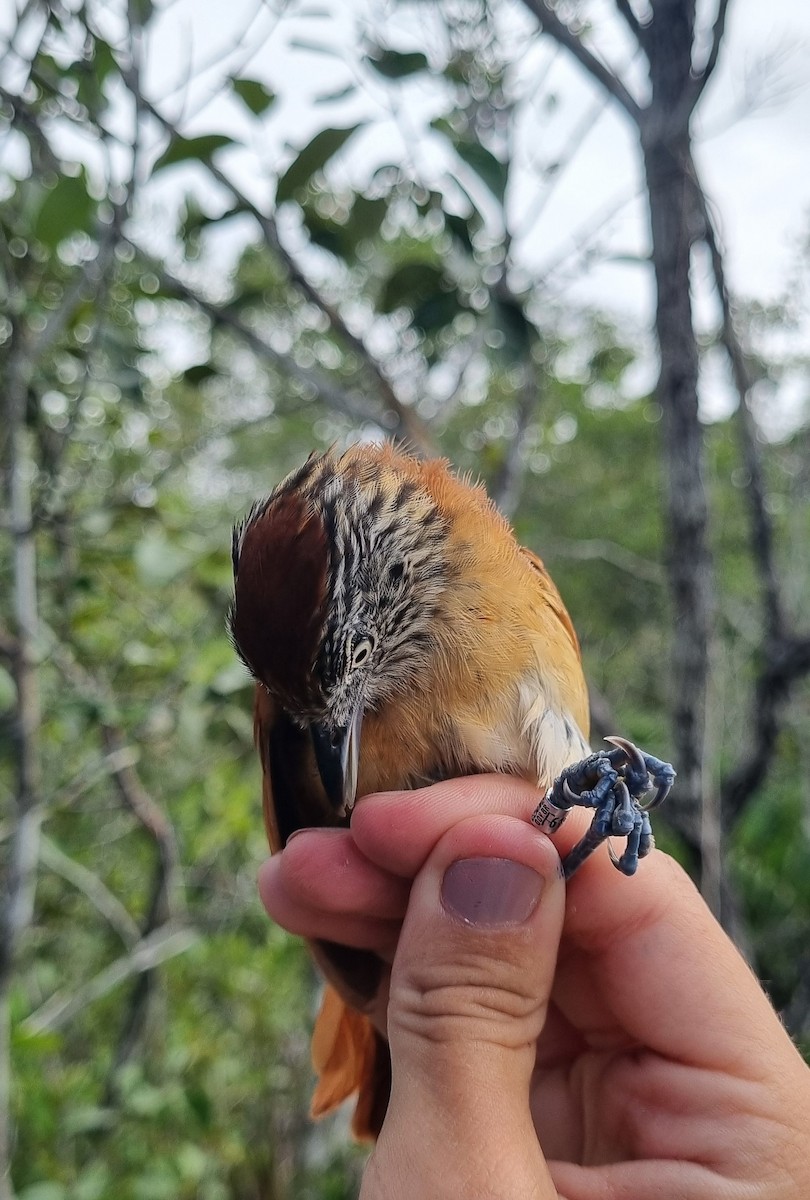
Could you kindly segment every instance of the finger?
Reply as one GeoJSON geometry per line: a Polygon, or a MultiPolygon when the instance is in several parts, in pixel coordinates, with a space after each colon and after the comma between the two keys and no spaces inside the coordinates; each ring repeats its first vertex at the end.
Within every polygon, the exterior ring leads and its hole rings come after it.
{"type": "MultiPolygon", "coordinates": [[[[509,776],[495,774],[448,780],[416,791],[380,793],[364,797],[357,804],[352,815],[351,832],[364,855],[387,871],[411,879],[421,867],[439,839],[459,821],[475,815],[495,814],[522,818],[528,822],[538,802],[538,790],[524,780],[509,776]]],[[[559,852],[564,855],[579,839],[590,814],[574,812],[552,839],[559,852]]]]}
{"type": "Polygon", "coordinates": [[[637,1200],[641,1197],[676,1197],[680,1200],[702,1200],[719,1195],[732,1196],[731,1190],[718,1191],[718,1186],[727,1189],[726,1183],[718,1183],[717,1174],[708,1166],[692,1162],[652,1161],[629,1162],[592,1167],[563,1162],[550,1161],[549,1168],[560,1194],[572,1200],[637,1200]]]}
{"type": "Polygon", "coordinates": [[[387,960],[392,957],[401,925],[400,921],[367,916],[351,915],[337,909],[330,911],[312,908],[293,898],[283,878],[282,865],[283,854],[279,854],[265,862],[259,869],[258,880],[260,897],[270,917],[290,933],[307,938],[336,942],[349,947],[372,950],[387,960]]]}
{"type": "Polygon", "coordinates": [[[388,1022],[393,1072],[391,1102],[362,1194],[401,1196],[436,1195],[436,1165],[441,1164],[441,1195],[449,1199],[469,1195],[472,1180],[477,1195],[556,1197],[534,1132],[528,1101],[537,1038],[544,1022],[551,990],[564,909],[564,888],[558,856],[548,839],[521,819],[488,815],[458,821],[438,842],[415,880],[391,975],[388,1022]]]}
{"type": "Polygon", "coordinates": [[[800,1060],[750,969],[709,911],[690,878],[671,858],[657,851],[645,860],[634,879],[624,879],[606,860],[596,861],[569,882],[564,940],[554,999],[569,1020],[605,1047],[613,1039],[635,1041],[671,1059],[746,1076],[773,1061],[775,1049],[799,1065],[800,1060]]]}
{"type": "Polygon", "coordinates": [[[301,831],[288,841],[284,850],[278,857],[282,881],[292,901],[313,910],[331,913],[401,921],[406,911],[410,885],[400,877],[382,869],[361,853],[350,831],[345,829],[314,829],[301,831]]]}

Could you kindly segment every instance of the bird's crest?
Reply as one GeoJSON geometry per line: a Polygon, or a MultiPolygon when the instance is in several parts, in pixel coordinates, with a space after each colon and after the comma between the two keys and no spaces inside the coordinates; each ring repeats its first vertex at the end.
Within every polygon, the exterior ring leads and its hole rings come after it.
{"type": "Polygon", "coordinates": [[[322,639],[326,618],[326,594],[329,548],[322,520],[300,493],[286,490],[253,509],[244,523],[234,531],[235,596],[229,620],[230,631],[240,656],[257,679],[296,708],[306,709],[318,701],[310,689],[314,685],[313,668],[322,639]]]}

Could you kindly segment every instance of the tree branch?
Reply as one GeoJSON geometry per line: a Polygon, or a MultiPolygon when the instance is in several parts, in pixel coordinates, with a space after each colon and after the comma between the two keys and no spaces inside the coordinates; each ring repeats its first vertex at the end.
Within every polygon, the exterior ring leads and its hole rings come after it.
{"type": "MultiPolygon", "coordinates": [[[[240,206],[250,213],[257,223],[268,246],[282,265],[291,283],[314,305],[325,315],[333,331],[350,351],[358,358],[362,368],[372,377],[383,404],[396,418],[398,435],[422,453],[431,451],[431,439],[416,412],[399,399],[381,367],[362,340],[349,329],[338,309],[330,303],[308,278],[282,243],[274,218],[262,212],[228,175],[211,162],[206,165],[213,178],[228,190],[240,206]]],[[[141,92],[137,76],[131,71],[122,68],[122,76],[138,102],[155,118],[170,137],[177,138],[183,135],[141,92]]]]}
{"type": "Polygon", "coordinates": [[[228,329],[238,335],[260,359],[266,361],[323,400],[326,405],[354,420],[378,422],[380,417],[365,402],[364,397],[346,391],[335,384],[321,371],[300,367],[292,357],[278,352],[258,334],[226,308],[210,301],[186,283],[166,270],[159,262],[148,255],[134,242],[128,241],[144,263],[155,273],[165,288],[176,293],[178,297],[191,302],[217,326],[228,329]]]}
{"type": "Polygon", "coordinates": [[[738,820],[750,798],[766,778],[780,731],[779,712],[795,682],[810,672],[810,637],[788,632],[775,558],[773,525],[767,507],[764,474],[754,418],[750,407],[752,380],[746,356],[735,325],[733,306],[726,280],[723,256],[709,207],[701,190],[697,190],[704,223],[704,238],[710,253],[713,274],[722,312],[721,339],[727,353],[738,398],[737,424],[743,461],[748,475],[746,493],[751,534],[751,554],[760,579],[763,635],[760,650],[761,660],[754,688],[751,749],[741,763],[726,775],[721,784],[721,800],[724,819],[727,825],[738,820]]]}
{"type": "Polygon", "coordinates": [[[618,101],[634,122],[638,125],[641,117],[641,108],[622,82],[600,61],[588,50],[570,27],[562,21],[546,0],[523,0],[524,4],[537,18],[544,32],[569,51],[586,71],[612,96],[618,101]]]}
{"type": "Polygon", "coordinates": [[[527,431],[541,398],[541,386],[535,366],[528,353],[523,366],[526,376],[521,388],[517,408],[516,421],[517,427],[513,436],[509,439],[503,460],[492,489],[492,498],[505,517],[512,517],[519,505],[525,471],[525,463],[522,453],[527,431]]]}
{"type": "Polygon", "coordinates": [[[785,626],[782,603],[775,560],[773,524],[766,503],[766,489],[755,423],[750,407],[752,380],[745,353],[736,330],[732,304],[726,280],[723,257],[710,211],[702,190],[698,189],[704,224],[704,238],[710,253],[713,274],[722,312],[721,339],[727,353],[738,398],[737,420],[743,460],[749,479],[746,492],[751,530],[752,557],[759,573],[763,599],[765,637],[777,642],[781,639],[785,626]]]}
{"type": "Polygon", "coordinates": [[[122,940],[127,948],[131,948],[140,940],[141,934],[136,923],[126,908],[95,873],[64,853],[53,840],[42,834],[40,838],[40,859],[44,866],[59,875],[84,895],[122,940]]]}
{"type": "Polygon", "coordinates": [[[624,20],[628,28],[644,50],[644,40],[645,28],[640,22],[632,8],[629,0],[615,0],[615,4],[618,11],[624,20]]]}
{"type": "Polygon", "coordinates": [[[93,1003],[107,994],[129,978],[152,970],[162,963],[188,950],[199,938],[198,932],[190,927],[174,923],[163,926],[140,940],[129,953],[117,959],[73,993],[58,992],[24,1020],[21,1027],[33,1035],[61,1029],[93,1003]]]}
{"type": "Polygon", "coordinates": [[[784,637],[777,643],[765,647],[766,659],[756,679],[753,702],[753,728],[752,747],[747,757],[732,771],[728,773],[721,783],[721,800],[725,823],[730,826],[738,821],[750,798],[763,782],[769,770],[780,730],[779,712],[793,685],[798,679],[810,673],[810,637],[784,637]]]}
{"type": "Polygon", "coordinates": [[[729,0],[719,0],[717,14],[713,25],[710,50],[705,64],[701,70],[695,74],[688,92],[688,112],[693,111],[716,67],[725,32],[726,21],[729,4],[729,0]]]}

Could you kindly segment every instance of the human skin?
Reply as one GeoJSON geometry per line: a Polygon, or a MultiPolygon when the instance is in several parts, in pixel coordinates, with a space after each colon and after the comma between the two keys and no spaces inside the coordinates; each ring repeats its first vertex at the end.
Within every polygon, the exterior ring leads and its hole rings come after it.
{"type": "Polygon", "coordinates": [[[655,850],[631,880],[620,875],[600,850],[565,884],[559,861],[582,831],[573,817],[551,840],[528,823],[537,793],[521,780],[490,776],[444,782],[420,791],[367,796],[356,805],[350,830],[303,830],[260,869],[260,894],[271,917],[293,932],[375,950],[391,966],[375,1018],[389,1038],[393,1068],[392,1095],[384,1126],[365,1173],[360,1200],[462,1200],[552,1200],[806,1200],[810,1195],[810,1075],[755,978],[677,863],[655,850]]]}

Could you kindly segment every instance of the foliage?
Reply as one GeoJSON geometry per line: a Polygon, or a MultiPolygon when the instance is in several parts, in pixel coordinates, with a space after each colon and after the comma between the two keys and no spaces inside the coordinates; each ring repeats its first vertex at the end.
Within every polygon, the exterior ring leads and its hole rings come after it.
{"type": "MultiPolygon", "coordinates": [[[[430,47],[395,46],[377,30],[337,93],[320,97],[321,125],[275,171],[275,207],[259,207],[225,167],[242,139],[204,122],[176,129],[144,87],[144,48],[158,16],[148,3],[121,8],[87,0],[74,6],[27,4],[20,22],[20,44],[1,93],[8,145],[0,226],[4,313],[0,326],[7,389],[2,441],[8,538],[0,552],[0,776],[4,846],[12,847],[21,704],[13,638],[22,546],[35,554],[38,613],[30,669],[39,693],[37,810],[43,814],[33,919],[18,948],[11,990],[15,1189],[24,1200],[350,1196],[360,1157],[346,1148],[342,1127],[309,1126],[307,1024],[317,987],[303,951],[260,914],[253,881],[264,850],[250,719],[250,688],[223,631],[230,590],[229,524],[314,446],[357,436],[401,435],[482,476],[515,521],[519,536],[545,556],[577,620],[590,679],[629,737],[668,753],[667,601],[659,494],[660,411],[649,397],[628,394],[628,371],[648,350],[591,313],[571,313],[525,271],[510,229],[513,180],[526,171],[513,136],[528,102],[514,48],[537,35],[499,5],[437,6],[430,47]],[[419,88],[431,96],[425,132],[443,162],[439,172],[422,170],[408,150],[359,170],[374,108],[346,123],[339,107],[358,87],[384,89],[398,120],[419,88]],[[116,962],[132,966],[116,985],[87,993],[116,962]],[[31,502],[30,531],[18,524],[14,488],[31,502]],[[223,235],[238,248],[227,273],[216,264],[223,235]],[[167,955],[139,970],[135,952],[148,943],[167,955]]],[[[771,778],[729,834],[728,861],[742,892],[755,961],[798,1032],[809,1036],[805,945],[810,899],[807,838],[799,837],[809,697],[805,687],[788,709],[771,778]]],[[[709,436],[721,590],[714,652],[720,665],[712,733],[718,774],[737,758],[744,743],[757,637],[744,476],[730,420],[709,436]]],[[[807,434],[801,429],[763,449],[786,586],[796,602],[807,593],[807,434]]],[[[284,108],[281,91],[238,70],[222,82],[250,138],[261,138],[284,108]]]]}

